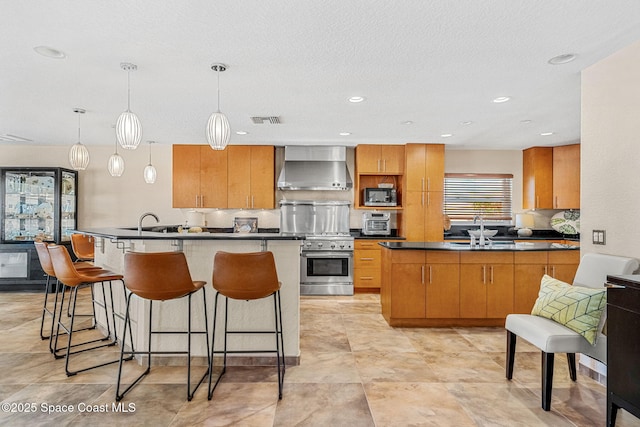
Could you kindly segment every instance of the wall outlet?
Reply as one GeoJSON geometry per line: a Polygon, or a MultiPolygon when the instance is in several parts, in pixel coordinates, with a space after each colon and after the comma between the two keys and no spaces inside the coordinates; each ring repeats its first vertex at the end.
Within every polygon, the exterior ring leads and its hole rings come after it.
{"type": "Polygon", "coordinates": [[[593,230],[592,233],[592,243],[596,245],[605,245],[606,243],[606,231],[604,230],[593,230]]]}

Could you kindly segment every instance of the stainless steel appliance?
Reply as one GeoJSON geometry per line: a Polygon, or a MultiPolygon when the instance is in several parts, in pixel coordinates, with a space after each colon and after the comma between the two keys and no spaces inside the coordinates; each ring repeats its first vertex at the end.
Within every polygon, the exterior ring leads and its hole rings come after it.
{"type": "Polygon", "coordinates": [[[363,223],[361,231],[363,235],[378,236],[388,236],[391,234],[390,219],[390,213],[386,212],[365,212],[363,215],[363,223]]]}
{"type": "Polygon", "coordinates": [[[363,191],[364,192],[363,197],[365,206],[381,206],[386,207],[393,206],[397,206],[397,194],[396,189],[392,188],[379,188],[364,188],[363,191]]]}
{"type": "Polygon", "coordinates": [[[278,188],[284,190],[348,190],[353,186],[346,162],[346,147],[342,146],[286,146],[284,164],[278,180],[278,188]]]}
{"type": "Polygon", "coordinates": [[[349,201],[294,201],[286,200],[280,202],[281,208],[281,233],[287,235],[295,235],[306,236],[301,249],[300,266],[300,295],[353,295],[353,255],[354,239],[349,232],[349,201]]]}

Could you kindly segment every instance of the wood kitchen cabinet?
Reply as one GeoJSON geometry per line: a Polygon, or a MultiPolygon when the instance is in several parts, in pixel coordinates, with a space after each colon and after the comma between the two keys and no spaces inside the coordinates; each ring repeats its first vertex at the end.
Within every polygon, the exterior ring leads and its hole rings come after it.
{"type": "Polygon", "coordinates": [[[355,196],[354,207],[361,209],[372,209],[366,206],[363,193],[364,188],[376,188],[380,183],[392,184],[397,191],[398,207],[376,207],[381,210],[390,209],[397,209],[402,207],[402,178],[404,170],[405,154],[405,147],[401,145],[357,145],[355,152],[355,196]]]}
{"type": "Polygon", "coordinates": [[[552,147],[533,147],[523,151],[523,209],[580,209],[580,143],[571,145],[552,147]]]}
{"type": "Polygon", "coordinates": [[[404,192],[403,205],[404,209],[400,216],[399,224],[401,234],[405,236],[408,241],[443,241],[444,164],[444,144],[405,144],[406,162],[403,188],[404,192]]]}
{"type": "Polygon", "coordinates": [[[228,166],[228,208],[263,209],[274,209],[275,205],[274,170],[274,146],[227,146],[228,166]]]}
{"type": "Polygon", "coordinates": [[[552,209],[553,197],[553,147],[533,147],[528,149],[523,150],[523,209],[552,209]]]}
{"type": "Polygon", "coordinates": [[[355,292],[371,292],[376,293],[380,291],[382,273],[381,272],[381,249],[380,242],[393,241],[389,239],[376,240],[370,239],[356,239],[354,246],[354,288],[355,292]]]}
{"type": "Polygon", "coordinates": [[[553,147],[553,209],[576,209],[580,208],[580,144],[573,144],[571,145],[553,147]]]}
{"type": "Polygon", "coordinates": [[[514,281],[514,309],[513,313],[530,313],[538,296],[542,276],[545,274],[567,283],[572,283],[579,264],[580,256],[579,251],[555,251],[551,252],[543,251],[537,251],[535,252],[518,252],[514,253],[515,270],[514,281]]]}
{"type": "Polygon", "coordinates": [[[505,318],[508,314],[513,313],[514,305],[514,253],[492,253],[462,252],[460,256],[460,276],[465,279],[460,281],[460,317],[480,319],[505,318]]]}
{"type": "Polygon", "coordinates": [[[227,208],[227,151],[213,150],[209,145],[173,145],[172,190],[173,208],[227,208]]]}
{"type": "Polygon", "coordinates": [[[447,319],[459,317],[460,279],[459,252],[449,251],[397,251],[392,256],[391,277],[400,277],[404,279],[391,282],[391,305],[390,314],[393,319],[447,319]]]}
{"type": "Polygon", "coordinates": [[[356,149],[356,169],[358,174],[375,174],[402,175],[404,171],[405,149],[404,145],[379,145],[367,144],[365,145],[358,145],[356,149]]]}

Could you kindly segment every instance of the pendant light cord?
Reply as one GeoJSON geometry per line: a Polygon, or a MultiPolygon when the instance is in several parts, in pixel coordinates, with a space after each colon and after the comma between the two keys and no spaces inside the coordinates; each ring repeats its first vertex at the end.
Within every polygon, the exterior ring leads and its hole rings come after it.
{"type": "Polygon", "coordinates": [[[130,107],[130,70],[127,70],[127,78],[128,82],[127,86],[128,86],[127,94],[128,100],[127,111],[131,112],[130,107]]]}
{"type": "Polygon", "coordinates": [[[217,71],[217,105],[218,105],[217,110],[218,114],[220,111],[220,96],[219,85],[220,69],[218,66],[217,71]]]}
{"type": "Polygon", "coordinates": [[[78,143],[82,142],[81,141],[80,128],[81,128],[80,123],[80,119],[81,115],[78,111],[78,143]]]}

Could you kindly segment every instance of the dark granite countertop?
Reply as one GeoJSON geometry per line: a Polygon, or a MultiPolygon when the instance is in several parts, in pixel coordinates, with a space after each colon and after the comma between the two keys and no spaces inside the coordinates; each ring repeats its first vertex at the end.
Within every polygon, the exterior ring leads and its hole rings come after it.
{"type": "Polygon", "coordinates": [[[273,229],[259,229],[257,233],[233,233],[231,229],[203,229],[207,231],[196,233],[180,233],[173,231],[175,226],[157,226],[153,227],[144,227],[142,232],[138,234],[137,227],[126,227],[84,228],[73,231],[93,236],[106,238],[114,240],[303,240],[305,236],[297,236],[283,235],[278,232],[272,232],[273,229]]]}
{"type": "Polygon", "coordinates": [[[545,251],[568,250],[580,250],[579,246],[559,244],[560,243],[536,242],[510,243],[505,242],[501,243],[494,242],[483,247],[478,245],[472,246],[466,243],[442,242],[382,242],[378,244],[388,249],[399,250],[441,250],[464,251],[489,251],[493,252],[500,251],[512,252],[517,251],[545,251]]]}

